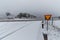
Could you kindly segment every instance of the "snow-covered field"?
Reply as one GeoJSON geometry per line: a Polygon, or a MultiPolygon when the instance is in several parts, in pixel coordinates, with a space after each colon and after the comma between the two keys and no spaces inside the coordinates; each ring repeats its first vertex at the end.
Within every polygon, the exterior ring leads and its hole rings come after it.
{"type": "Polygon", "coordinates": [[[0,22],[0,40],[43,40],[42,30],[41,32],[42,29],[41,26],[41,21],[24,21],[20,22],[0,22]]]}

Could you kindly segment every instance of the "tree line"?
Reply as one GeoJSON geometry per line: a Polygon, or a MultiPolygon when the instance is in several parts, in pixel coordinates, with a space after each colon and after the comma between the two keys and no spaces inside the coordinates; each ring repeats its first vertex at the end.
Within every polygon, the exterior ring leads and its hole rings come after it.
{"type": "MultiPolygon", "coordinates": [[[[14,17],[15,18],[36,18],[36,16],[34,15],[32,15],[28,13],[19,13],[18,15],[14,17]]],[[[7,12],[6,15],[8,18],[9,19],[13,19],[13,18],[12,16],[11,18],[11,13],[7,12]]]]}

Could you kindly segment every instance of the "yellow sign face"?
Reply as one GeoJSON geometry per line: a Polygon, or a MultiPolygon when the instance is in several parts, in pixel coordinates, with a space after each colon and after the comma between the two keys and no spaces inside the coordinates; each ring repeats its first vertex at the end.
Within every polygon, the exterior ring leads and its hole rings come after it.
{"type": "Polygon", "coordinates": [[[50,20],[51,19],[51,15],[45,15],[45,20],[50,20]]]}

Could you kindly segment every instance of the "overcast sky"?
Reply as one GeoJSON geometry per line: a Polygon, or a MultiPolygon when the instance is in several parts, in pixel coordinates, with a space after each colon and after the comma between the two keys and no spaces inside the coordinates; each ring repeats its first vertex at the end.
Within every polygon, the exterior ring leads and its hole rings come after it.
{"type": "Polygon", "coordinates": [[[60,13],[60,0],[0,0],[0,13],[1,17],[3,14],[4,16],[6,12],[10,12],[11,14],[15,14],[15,15],[21,12],[25,12],[29,13],[40,16],[40,15],[44,14],[49,13],[56,15],[59,15],[60,13]]]}

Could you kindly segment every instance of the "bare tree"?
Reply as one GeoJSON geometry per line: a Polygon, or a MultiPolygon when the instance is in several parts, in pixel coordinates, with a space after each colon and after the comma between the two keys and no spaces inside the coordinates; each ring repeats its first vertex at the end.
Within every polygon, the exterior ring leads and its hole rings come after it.
{"type": "Polygon", "coordinates": [[[10,14],[12,13],[7,12],[6,15],[8,19],[13,19],[12,15],[10,14]]]}

